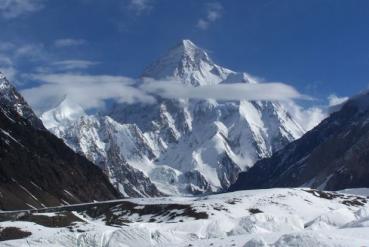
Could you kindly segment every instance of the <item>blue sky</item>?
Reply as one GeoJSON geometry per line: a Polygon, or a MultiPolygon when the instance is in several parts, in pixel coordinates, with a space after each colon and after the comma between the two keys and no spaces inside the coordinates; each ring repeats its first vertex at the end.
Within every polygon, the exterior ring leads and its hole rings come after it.
{"type": "Polygon", "coordinates": [[[181,39],[187,38],[207,50],[217,63],[237,71],[244,71],[269,81],[278,81],[290,84],[303,93],[316,98],[323,104],[328,95],[349,96],[367,88],[369,83],[369,1],[363,0],[229,0],[225,1],[171,0],[0,0],[0,70],[4,71],[22,88],[32,87],[36,81],[26,75],[48,71],[67,72],[80,70],[90,74],[124,75],[130,77],[138,77],[145,67],[181,39]]]}

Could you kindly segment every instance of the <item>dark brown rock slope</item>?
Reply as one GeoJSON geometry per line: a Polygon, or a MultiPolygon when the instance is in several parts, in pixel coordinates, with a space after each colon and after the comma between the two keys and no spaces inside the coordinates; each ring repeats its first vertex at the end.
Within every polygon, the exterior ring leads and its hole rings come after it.
{"type": "Polygon", "coordinates": [[[276,153],[270,158],[264,159],[258,162],[249,170],[240,174],[238,180],[230,187],[230,191],[248,189],[252,189],[278,187],[294,187],[303,186],[328,190],[338,190],[346,188],[365,187],[369,187],[369,92],[357,96],[351,99],[342,106],[341,110],[332,114],[315,128],[307,133],[300,139],[291,143],[276,153]]]}
{"type": "Polygon", "coordinates": [[[67,204],[115,199],[121,197],[113,187],[100,169],[83,157],[75,153],[59,139],[47,131],[24,100],[15,90],[3,76],[0,80],[0,210],[25,209],[35,207],[54,206],[62,204],[67,204]]]}

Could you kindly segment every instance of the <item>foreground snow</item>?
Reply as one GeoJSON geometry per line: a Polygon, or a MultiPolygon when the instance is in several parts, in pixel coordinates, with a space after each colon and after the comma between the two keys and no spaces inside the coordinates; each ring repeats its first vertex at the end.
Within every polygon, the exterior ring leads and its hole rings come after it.
{"type": "Polygon", "coordinates": [[[339,193],[323,192],[307,189],[270,189],[262,190],[243,191],[202,197],[179,197],[132,199],[55,209],[31,214],[22,213],[12,214],[0,214],[2,220],[0,224],[1,228],[16,227],[22,231],[32,233],[28,238],[4,241],[0,246],[117,246],[245,246],[249,247],[272,246],[369,246],[369,205],[366,197],[339,193]]]}

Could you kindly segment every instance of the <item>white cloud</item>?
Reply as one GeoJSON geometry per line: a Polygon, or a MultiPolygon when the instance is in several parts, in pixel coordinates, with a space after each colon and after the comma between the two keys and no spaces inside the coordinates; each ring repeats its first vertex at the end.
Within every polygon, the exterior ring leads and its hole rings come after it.
{"type": "Polygon", "coordinates": [[[60,48],[64,47],[77,46],[82,45],[86,43],[86,41],[82,39],[64,38],[62,39],[58,39],[54,41],[54,46],[60,48]]]}
{"type": "Polygon", "coordinates": [[[318,106],[313,106],[305,108],[298,105],[292,101],[282,102],[288,111],[299,123],[305,130],[309,130],[316,126],[323,120],[328,117],[331,113],[335,112],[341,109],[341,107],[350,97],[339,97],[333,94],[327,97],[327,104],[318,106]]]}
{"type": "Polygon", "coordinates": [[[197,27],[200,29],[205,30],[214,22],[222,17],[223,9],[222,5],[221,4],[217,2],[212,2],[214,3],[208,3],[206,7],[207,9],[207,13],[205,17],[199,19],[197,23],[197,27]]]}
{"type": "Polygon", "coordinates": [[[284,101],[282,103],[289,113],[300,125],[302,127],[307,131],[310,130],[316,126],[329,115],[327,111],[327,107],[323,106],[313,106],[305,108],[302,107],[298,105],[293,101],[284,101]]]}
{"type": "Polygon", "coordinates": [[[8,80],[13,81],[15,80],[16,73],[17,73],[16,69],[12,66],[6,66],[4,67],[0,65],[0,72],[4,74],[7,78],[8,80]]]}
{"type": "Polygon", "coordinates": [[[328,110],[327,110],[329,113],[330,114],[340,110],[344,104],[349,98],[350,97],[339,97],[334,94],[330,94],[327,99],[328,103],[328,110]]]}
{"type": "Polygon", "coordinates": [[[307,131],[312,129],[316,126],[323,120],[328,117],[328,114],[322,108],[318,107],[310,107],[305,109],[301,108],[299,113],[295,112],[294,116],[300,120],[299,122],[302,127],[307,131]]]}
{"type": "Polygon", "coordinates": [[[70,72],[74,72],[87,69],[98,64],[99,64],[99,62],[87,60],[73,59],[69,60],[65,60],[57,61],[52,62],[52,61],[48,62],[48,65],[44,66],[40,66],[36,67],[34,71],[39,74],[49,74],[63,72],[63,73],[70,72]]]}
{"type": "Polygon", "coordinates": [[[332,94],[328,96],[328,105],[331,107],[335,106],[340,105],[345,102],[350,98],[348,97],[339,97],[333,94],[332,94]]]}
{"type": "Polygon", "coordinates": [[[0,14],[3,18],[8,19],[16,18],[17,17],[30,13],[40,10],[43,7],[42,0],[0,0],[0,14]]]}
{"type": "Polygon", "coordinates": [[[11,59],[9,57],[2,55],[0,55],[0,65],[5,66],[3,65],[9,66],[13,64],[11,59]]]}
{"type": "Polygon", "coordinates": [[[57,61],[52,63],[53,66],[58,70],[71,70],[82,69],[86,69],[98,64],[98,62],[87,60],[63,60],[61,61],[57,61]]]}
{"type": "Polygon", "coordinates": [[[18,58],[22,58],[26,57],[29,58],[36,58],[45,57],[46,55],[45,49],[43,44],[41,43],[15,44],[17,43],[8,42],[4,42],[0,41],[0,52],[2,56],[6,56],[11,59],[14,60],[18,58]]]}
{"type": "Polygon", "coordinates": [[[133,103],[137,102],[148,103],[154,103],[156,96],[167,98],[182,98],[228,100],[286,100],[305,97],[297,92],[294,88],[282,83],[271,83],[249,84],[241,83],[198,87],[186,86],[176,81],[157,81],[150,79],[144,79],[143,83],[139,83],[134,79],[121,76],[95,75],[63,73],[41,73],[30,75],[30,78],[43,84],[39,86],[23,90],[22,93],[34,108],[40,111],[44,104],[49,101],[48,105],[54,105],[52,101],[56,101],[66,96],[86,109],[104,107],[104,100],[113,99],[120,102],[133,103]]]}
{"type": "Polygon", "coordinates": [[[14,49],[15,45],[13,43],[9,42],[2,42],[1,40],[0,45],[0,51],[9,51],[13,49],[14,49]]]}
{"type": "MultiPolygon", "coordinates": [[[[87,69],[100,63],[99,62],[82,59],[74,59],[56,60],[57,58],[44,44],[40,43],[28,43],[30,44],[8,42],[0,41],[0,71],[4,72],[10,80],[17,84],[22,84],[29,79],[28,75],[24,73],[20,73],[20,69],[17,67],[27,64],[34,73],[43,74],[49,73],[68,72],[87,69]]],[[[64,40],[64,43],[60,42],[59,44],[68,45],[66,44],[72,45],[73,42],[64,40]]]]}
{"type": "Polygon", "coordinates": [[[0,72],[2,72],[8,79],[13,81],[15,79],[16,71],[13,62],[11,58],[4,54],[2,54],[2,46],[0,42],[0,72]]]}
{"type": "Polygon", "coordinates": [[[121,76],[95,75],[90,75],[63,73],[58,73],[56,74],[37,74],[29,75],[32,79],[43,83],[42,85],[35,87],[23,90],[21,92],[27,100],[36,110],[40,111],[44,110],[45,105],[52,105],[62,98],[66,96],[74,102],[86,109],[105,107],[105,100],[112,99],[122,102],[132,103],[139,102],[153,103],[155,101],[153,97],[147,94],[141,90],[134,87],[135,80],[121,76]]]}
{"type": "Polygon", "coordinates": [[[146,11],[148,11],[152,9],[152,0],[130,0],[129,4],[129,8],[132,10],[137,14],[141,14],[146,11]]]}
{"type": "Polygon", "coordinates": [[[25,58],[25,57],[32,60],[43,59],[47,57],[43,44],[25,44],[27,45],[22,45],[17,47],[14,49],[13,50],[13,54],[14,58],[25,58]]]}
{"type": "Polygon", "coordinates": [[[7,78],[15,84],[24,86],[25,80],[23,80],[21,70],[18,68],[24,64],[34,64],[42,61],[45,62],[49,62],[49,54],[45,50],[43,44],[20,44],[8,42],[4,42],[0,41],[0,71],[4,73],[7,78]]]}
{"type": "Polygon", "coordinates": [[[301,94],[292,87],[282,83],[237,83],[195,87],[184,85],[177,81],[159,81],[147,78],[139,82],[134,79],[122,76],[98,75],[63,73],[40,73],[29,75],[33,79],[44,84],[21,91],[29,103],[39,112],[45,111],[59,102],[62,98],[67,97],[72,101],[80,105],[85,109],[93,109],[105,107],[106,100],[112,99],[119,102],[130,103],[145,103],[149,104],[156,103],[156,96],[172,99],[184,98],[197,99],[233,100],[237,101],[242,100],[266,100],[279,101],[294,118],[305,130],[309,130],[316,126],[329,115],[329,105],[307,107],[307,108],[302,107],[295,103],[293,99],[311,99],[301,94]]]}
{"type": "Polygon", "coordinates": [[[209,22],[203,19],[199,19],[197,23],[197,27],[203,30],[206,30],[209,26],[209,22]]]}
{"type": "Polygon", "coordinates": [[[165,98],[181,98],[204,99],[227,100],[285,100],[297,98],[308,98],[302,95],[292,87],[282,83],[242,83],[222,84],[196,87],[188,86],[176,81],[157,81],[150,79],[144,79],[144,83],[140,88],[146,92],[151,94],[158,95],[165,98]]]}

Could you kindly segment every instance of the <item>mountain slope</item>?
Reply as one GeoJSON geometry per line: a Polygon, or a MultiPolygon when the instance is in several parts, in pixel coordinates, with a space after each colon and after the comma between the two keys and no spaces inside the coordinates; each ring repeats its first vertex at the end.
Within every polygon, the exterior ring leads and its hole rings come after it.
{"type": "MultiPolygon", "coordinates": [[[[236,180],[239,172],[251,166],[260,158],[269,157],[271,154],[302,135],[304,131],[278,102],[252,101],[227,101],[180,99],[165,99],[157,97],[157,104],[125,104],[117,103],[98,116],[87,116],[94,121],[94,130],[81,134],[84,126],[79,124],[87,119],[84,115],[73,121],[60,119],[50,121],[50,116],[64,115],[56,113],[63,110],[53,109],[43,114],[42,118],[46,126],[54,133],[65,140],[67,144],[75,150],[84,154],[92,161],[109,171],[118,171],[127,166],[142,173],[142,180],[149,181],[160,191],[166,194],[198,194],[225,190],[236,180]],[[106,148],[114,145],[114,150],[107,154],[106,148]],[[117,158],[122,161],[113,162],[117,158]]],[[[176,80],[188,86],[198,87],[226,83],[257,83],[251,76],[224,68],[214,63],[205,51],[188,40],[183,40],[145,70],[142,77],[149,77],[158,80],[176,80]]],[[[111,181],[124,192],[127,185],[127,173],[111,175],[111,181]]],[[[138,184],[134,184],[136,190],[143,195],[154,195],[147,191],[147,186],[139,188],[138,184]]]]}
{"type": "Polygon", "coordinates": [[[107,173],[112,184],[121,191],[122,195],[133,197],[159,196],[163,195],[143,172],[131,166],[126,159],[131,159],[144,162],[147,157],[151,158],[153,155],[145,143],[146,141],[139,129],[133,124],[122,125],[116,122],[108,116],[88,116],[80,107],[69,100],[65,98],[58,107],[47,112],[42,115],[42,119],[46,127],[55,134],[64,140],[67,145],[77,152],[83,155],[102,169],[107,173]]]}
{"type": "Polygon", "coordinates": [[[189,40],[182,40],[181,42],[158,60],[145,69],[142,75],[142,77],[154,78],[159,80],[168,77],[173,77],[180,80],[186,85],[199,86],[217,84],[227,79],[230,74],[237,74],[232,71],[215,64],[211,59],[206,52],[198,47],[189,40]]]}
{"type": "Polygon", "coordinates": [[[236,183],[231,186],[230,190],[236,190],[258,188],[283,187],[310,186],[308,187],[330,190],[338,190],[347,188],[364,187],[369,187],[369,158],[369,93],[364,93],[351,99],[346,103],[342,107],[339,111],[334,113],[311,131],[306,134],[300,139],[288,145],[276,153],[270,158],[259,161],[251,169],[244,173],[241,173],[236,183]]]}
{"type": "Polygon", "coordinates": [[[30,106],[26,102],[22,96],[17,91],[13,85],[6,79],[5,75],[0,72],[0,105],[16,112],[25,119],[36,128],[40,129],[44,129],[42,122],[34,113],[30,106]]]}
{"type": "Polygon", "coordinates": [[[100,169],[83,157],[76,154],[60,140],[46,130],[28,105],[1,73],[0,80],[1,89],[11,89],[0,91],[0,196],[0,210],[33,208],[34,207],[55,206],[61,204],[87,202],[97,200],[106,200],[120,197],[119,193],[112,187],[100,169]]]}

